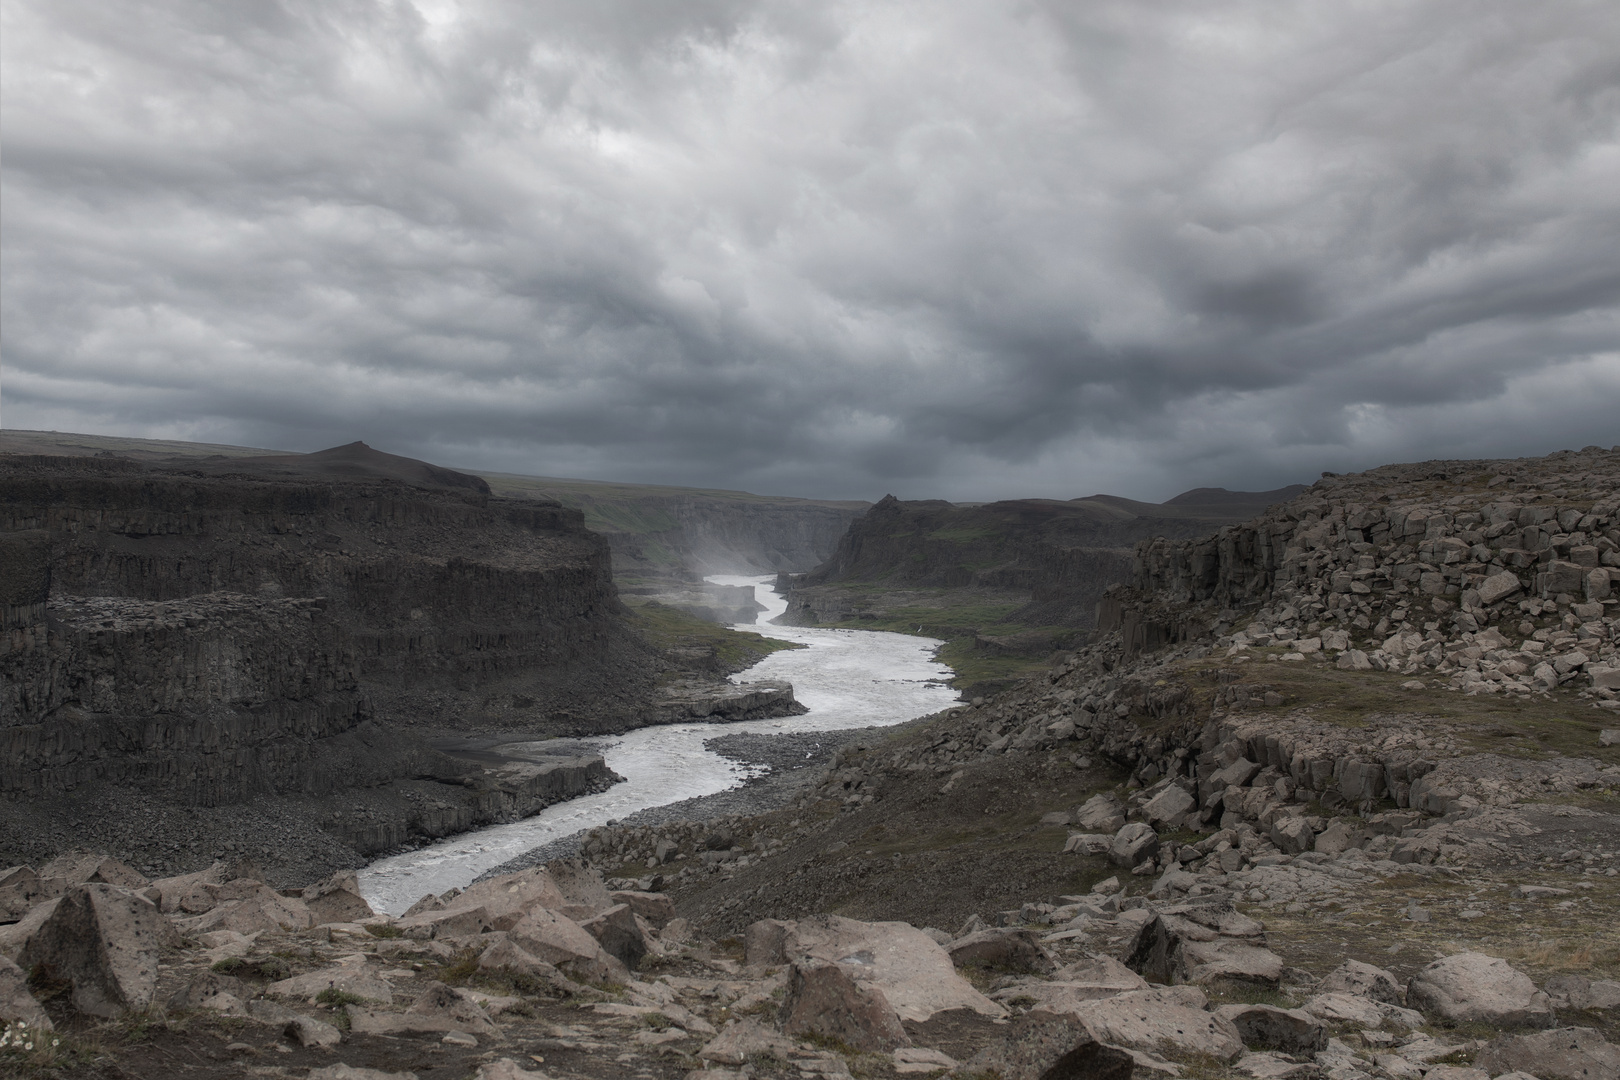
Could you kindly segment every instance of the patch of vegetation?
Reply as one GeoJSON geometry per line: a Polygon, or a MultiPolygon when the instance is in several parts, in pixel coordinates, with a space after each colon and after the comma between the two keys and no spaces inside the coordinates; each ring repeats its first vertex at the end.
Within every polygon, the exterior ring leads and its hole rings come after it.
{"type": "Polygon", "coordinates": [[[404,934],[403,930],[397,926],[389,924],[369,924],[366,928],[369,935],[380,939],[391,939],[402,938],[404,934]]]}
{"type": "Polygon", "coordinates": [[[286,960],[278,956],[268,956],[260,958],[250,959],[242,957],[231,957],[217,962],[211,966],[211,971],[240,978],[267,981],[277,981],[290,977],[292,973],[291,967],[286,960]]]}
{"type": "Polygon", "coordinates": [[[437,978],[446,985],[463,986],[479,971],[478,963],[480,953],[476,950],[469,949],[463,951],[438,969],[437,978]]]}
{"type": "Polygon", "coordinates": [[[366,999],[356,994],[333,987],[328,987],[317,994],[315,999],[318,1004],[336,1007],[353,1004],[357,1005],[365,1003],[366,999]]]}
{"type": "Polygon", "coordinates": [[[641,601],[634,597],[624,597],[626,604],[630,607],[632,624],[646,642],[663,653],[673,649],[709,649],[715,658],[717,668],[729,672],[742,670],[773,652],[806,647],[801,644],[783,641],[752,632],[734,630],[702,619],[685,611],[655,602],[641,601]]]}

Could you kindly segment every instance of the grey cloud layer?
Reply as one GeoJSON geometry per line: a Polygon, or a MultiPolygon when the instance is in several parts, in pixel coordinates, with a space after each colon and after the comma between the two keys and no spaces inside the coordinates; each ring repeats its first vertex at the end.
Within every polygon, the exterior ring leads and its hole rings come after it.
{"type": "Polygon", "coordinates": [[[1620,14],[1605,3],[1083,4],[516,2],[105,3],[9,0],[3,9],[3,337],[7,425],[187,437],[309,449],[361,436],[389,449],[472,466],[833,495],[1169,494],[1197,483],[1260,487],[1399,458],[1528,453],[1618,438],[1620,366],[1620,14]]]}

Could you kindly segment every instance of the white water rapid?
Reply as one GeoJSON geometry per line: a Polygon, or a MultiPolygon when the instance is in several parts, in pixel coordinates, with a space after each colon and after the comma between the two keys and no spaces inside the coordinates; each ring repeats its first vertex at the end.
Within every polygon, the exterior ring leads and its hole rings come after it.
{"type": "MultiPolygon", "coordinates": [[[[932,658],[939,641],[893,633],[755,625],[771,637],[801,643],[807,648],[776,652],[731,680],[738,683],[769,679],[788,679],[809,712],[797,717],[723,724],[687,724],[647,727],[616,736],[569,741],[584,753],[602,753],[611,769],[627,779],[607,791],[558,804],[522,821],[458,835],[423,849],[378,860],[358,874],[362,893],[375,910],[397,915],[423,895],[465,886],[481,873],[541,845],[651,807],[726,790],[742,783],[750,775],[744,767],[702,747],[705,740],[733,732],[772,733],[819,731],[896,724],[949,707],[956,695],[944,682],[952,672],[932,658]]],[[[773,591],[774,577],[716,575],[706,579],[716,584],[756,586],[756,598],[768,609],[757,618],[763,624],[785,612],[786,602],[773,591]]]]}

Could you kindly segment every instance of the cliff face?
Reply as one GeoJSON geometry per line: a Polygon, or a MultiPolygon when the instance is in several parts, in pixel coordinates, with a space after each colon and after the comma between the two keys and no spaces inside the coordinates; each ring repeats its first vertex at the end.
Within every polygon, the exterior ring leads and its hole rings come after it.
{"type": "Polygon", "coordinates": [[[1164,504],[1144,504],[1105,495],[1071,501],[1017,500],[963,507],[940,501],[904,502],[888,496],[850,526],[830,559],[798,581],[800,607],[813,607],[815,586],[873,583],[889,587],[1018,590],[1028,602],[1013,618],[1024,623],[1086,627],[1093,623],[1095,606],[1106,586],[1129,579],[1130,545],[1147,536],[1187,537],[1204,535],[1225,523],[1236,522],[1301,488],[1262,493],[1195,491],[1164,504]]]}
{"type": "Polygon", "coordinates": [[[1127,645],[1141,649],[1196,633],[1196,623],[1232,622],[1245,610],[1271,602],[1297,613],[1309,608],[1355,637],[1369,636],[1375,660],[1387,644],[1398,660],[1415,651],[1441,656],[1422,634],[1406,642],[1423,610],[1429,639],[1472,634],[1500,622],[1511,635],[1526,616],[1572,606],[1599,613],[1613,602],[1615,580],[1620,579],[1620,528],[1616,528],[1616,491],[1620,489],[1620,453],[1594,447],[1537,459],[1429,462],[1389,466],[1350,476],[1326,476],[1307,492],[1255,519],[1193,541],[1152,540],[1137,546],[1130,591],[1115,592],[1103,604],[1104,623],[1128,628],[1127,645]]]}
{"type": "Polygon", "coordinates": [[[0,457],[0,566],[5,569],[0,674],[0,809],[54,799],[69,817],[95,805],[112,785],[176,806],[211,807],[372,791],[382,802],[359,821],[336,812],[327,829],[362,856],[404,840],[522,815],[606,780],[601,761],[551,765],[533,775],[493,775],[434,751],[408,733],[413,728],[500,725],[583,733],[624,727],[650,708],[653,653],[629,628],[613,587],[606,543],[585,529],[578,510],[492,498],[474,477],[446,483],[441,470],[395,479],[399,459],[342,448],[363,467],[315,455],[316,478],[268,469],[263,476],[222,468],[162,468],[103,458],[0,457]]]}

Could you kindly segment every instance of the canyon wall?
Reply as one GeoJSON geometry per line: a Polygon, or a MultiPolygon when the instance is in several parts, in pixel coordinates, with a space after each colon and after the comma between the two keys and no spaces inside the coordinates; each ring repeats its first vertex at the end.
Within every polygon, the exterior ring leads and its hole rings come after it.
{"type": "Polygon", "coordinates": [[[495,498],[469,484],[417,485],[363,475],[351,480],[152,467],[117,458],[0,456],[0,560],[4,625],[0,648],[0,810],[20,823],[46,802],[87,821],[114,787],[175,807],[220,807],[291,798],[334,798],[368,790],[385,804],[360,818],[335,810],[329,830],[362,856],[416,837],[518,817],[608,781],[599,758],[502,776],[430,749],[413,730],[504,726],[578,734],[629,727],[651,709],[653,652],[628,626],[611,581],[609,549],[575,511],[557,505],[495,498]]]}

